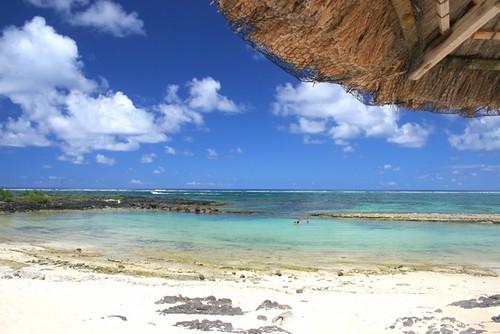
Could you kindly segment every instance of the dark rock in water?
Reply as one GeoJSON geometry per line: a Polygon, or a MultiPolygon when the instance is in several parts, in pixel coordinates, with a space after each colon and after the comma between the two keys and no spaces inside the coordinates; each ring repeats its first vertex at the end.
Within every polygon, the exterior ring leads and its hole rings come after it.
{"type": "Polygon", "coordinates": [[[245,277],[244,273],[243,275],[242,273],[240,276],[241,279],[244,279],[245,277]]]}
{"type": "Polygon", "coordinates": [[[344,276],[344,272],[343,271],[339,271],[337,274],[339,277],[344,276]]]}
{"type": "Polygon", "coordinates": [[[498,295],[486,296],[482,296],[477,299],[464,300],[455,302],[450,304],[452,306],[456,306],[461,307],[465,309],[478,308],[482,308],[500,306],[500,294],[496,294],[498,295]]]}
{"type": "Polygon", "coordinates": [[[174,326],[180,327],[184,327],[188,329],[198,330],[203,331],[212,331],[229,332],[233,332],[233,325],[230,323],[223,322],[220,320],[211,321],[206,319],[201,321],[197,320],[177,322],[174,326]]]}
{"type": "Polygon", "coordinates": [[[205,280],[205,276],[204,275],[200,273],[198,276],[200,280],[203,280],[201,281],[205,280]]]}
{"type": "Polygon", "coordinates": [[[11,275],[7,275],[9,274],[2,276],[2,279],[6,279],[9,280],[15,278],[11,275]]]}
{"type": "Polygon", "coordinates": [[[500,314],[496,316],[493,316],[491,319],[493,322],[500,323],[500,314]]]}
{"type": "Polygon", "coordinates": [[[267,321],[267,317],[263,315],[257,315],[257,320],[266,321],[267,321]]]}
{"type": "Polygon", "coordinates": [[[126,316],[118,315],[110,315],[106,318],[117,318],[123,321],[127,321],[127,317],[126,316]]]}
{"type": "Polygon", "coordinates": [[[276,309],[287,310],[292,308],[289,305],[281,304],[277,303],[279,302],[275,302],[268,300],[266,300],[260,304],[257,308],[256,310],[264,309],[268,310],[269,309],[276,309]]]}
{"type": "Polygon", "coordinates": [[[303,289],[298,289],[297,288],[296,293],[299,294],[303,293],[303,289]]]}
{"type": "Polygon", "coordinates": [[[83,252],[82,251],[82,249],[80,248],[76,248],[76,250],[75,251],[79,253],[83,252]]]}
{"type": "Polygon", "coordinates": [[[214,296],[210,296],[202,298],[192,298],[180,296],[166,296],[155,303],[157,304],[163,304],[165,303],[172,304],[180,302],[181,304],[162,310],[158,310],[157,312],[162,315],[169,314],[194,314],[217,315],[227,315],[231,316],[238,315],[244,315],[240,307],[233,307],[231,299],[225,298],[218,299],[214,296]]]}

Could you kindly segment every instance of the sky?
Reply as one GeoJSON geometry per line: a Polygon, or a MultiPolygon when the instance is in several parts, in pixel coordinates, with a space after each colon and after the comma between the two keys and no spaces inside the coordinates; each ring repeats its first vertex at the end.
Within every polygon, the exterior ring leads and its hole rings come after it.
{"type": "Polygon", "coordinates": [[[108,188],[327,189],[435,190],[500,190],[500,117],[465,119],[461,117],[403,110],[393,106],[365,106],[337,85],[324,83],[303,83],[283,71],[237,36],[211,1],[190,0],[180,1],[84,0],[20,0],[7,2],[0,13],[0,188],[108,188]]]}

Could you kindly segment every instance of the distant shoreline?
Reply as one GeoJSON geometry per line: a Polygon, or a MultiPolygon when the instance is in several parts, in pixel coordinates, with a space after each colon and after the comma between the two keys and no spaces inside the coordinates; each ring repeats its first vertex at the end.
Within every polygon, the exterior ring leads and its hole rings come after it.
{"type": "Polygon", "coordinates": [[[476,213],[472,214],[452,213],[408,213],[386,212],[323,212],[319,213],[314,213],[310,214],[311,217],[316,218],[345,219],[365,219],[374,220],[393,221],[416,222],[439,222],[462,223],[473,223],[496,224],[500,224],[500,214],[484,214],[476,213]]]}

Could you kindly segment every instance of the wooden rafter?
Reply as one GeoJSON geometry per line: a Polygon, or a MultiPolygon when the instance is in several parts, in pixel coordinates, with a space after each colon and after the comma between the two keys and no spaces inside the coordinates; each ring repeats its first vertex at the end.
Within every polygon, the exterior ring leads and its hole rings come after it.
{"type": "Polygon", "coordinates": [[[437,10],[438,21],[440,30],[442,34],[449,30],[450,29],[450,25],[449,0],[436,0],[437,10]]]}
{"type": "Polygon", "coordinates": [[[393,7],[396,12],[405,38],[411,48],[413,48],[417,45],[418,41],[418,35],[415,17],[412,5],[410,0],[391,0],[393,7]]]}
{"type": "Polygon", "coordinates": [[[419,80],[423,75],[456,49],[466,40],[472,36],[476,32],[485,24],[497,15],[500,11],[500,0],[485,0],[477,4],[458,21],[454,24],[448,37],[441,43],[424,53],[421,65],[409,74],[409,80],[419,80]]]}
{"type": "Polygon", "coordinates": [[[472,37],[473,39],[482,40],[500,40],[500,31],[488,30],[478,30],[472,37]]]}

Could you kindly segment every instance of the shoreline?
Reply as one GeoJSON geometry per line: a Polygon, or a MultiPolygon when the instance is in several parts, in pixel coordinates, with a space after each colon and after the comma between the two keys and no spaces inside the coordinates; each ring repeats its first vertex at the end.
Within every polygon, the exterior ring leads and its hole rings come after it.
{"type": "MultiPolygon", "coordinates": [[[[390,333],[406,332],[425,333],[431,328],[447,328],[455,333],[471,328],[491,333],[500,332],[500,323],[493,322],[491,318],[500,314],[500,304],[489,307],[475,307],[468,309],[450,304],[500,294],[500,277],[461,273],[422,271],[392,271],[381,274],[367,271],[338,273],[323,271],[314,272],[285,270],[279,272],[208,268],[204,265],[183,266],[172,262],[150,263],[153,267],[168,271],[172,275],[149,275],[126,261],[117,259],[106,260],[116,272],[101,271],[91,265],[99,254],[84,250],[65,251],[26,244],[0,243],[0,290],[3,300],[0,304],[0,325],[4,334],[40,332],[63,333],[108,333],[112,332],[131,333],[202,333],[203,326],[232,326],[230,333],[390,333]],[[211,299],[202,299],[211,295],[216,297],[215,303],[222,303],[219,308],[211,308],[211,299]],[[176,300],[174,304],[157,303],[165,296],[176,300]],[[266,299],[270,301],[265,307],[259,308],[266,299]],[[205,306],[199,309],[199,299],[205,306]],[[196,328],[188,329],[179,323],[196,328]],[[189,298],[174,297],[181,295],[189,298]]],[[[491,303],[497,303],[492,296],[491,303]]]]}
{"type": "Polygon", "coordinates": [[[14,241],[0,241],[0,264],[9,263],[18,268],[28,267],[34,265],[72,269],[88,272],[114,274],[122,274],[135,276],[158,277],[193,280],[210,277],[219,279],[234,280],[241,276],[258,275],[278,276],[307,274],[341,276],[349,276],[362,274],[379,276],[420,272],[455,274],[463,274],[480,277],[499,277],[500,272],[492,269],[475,264],[461,263],[446,263],[415,261],[410,261],[399,259],[383,259],[375,260],[371,258],[364,259],[352,258],[330,258],[328,267],[302,261],[292,262],[283,259],[278,255],[273,258],[260,256],[260,253],[250,258],[238,257],[237,261],[222,254],[211,254],[208,258],[200,253],[165,251],[139,250],[135,253],[119,254],[111,254],[103,248],[87,247],[72,247],[42,243],[12,242],[14,241]]]}

